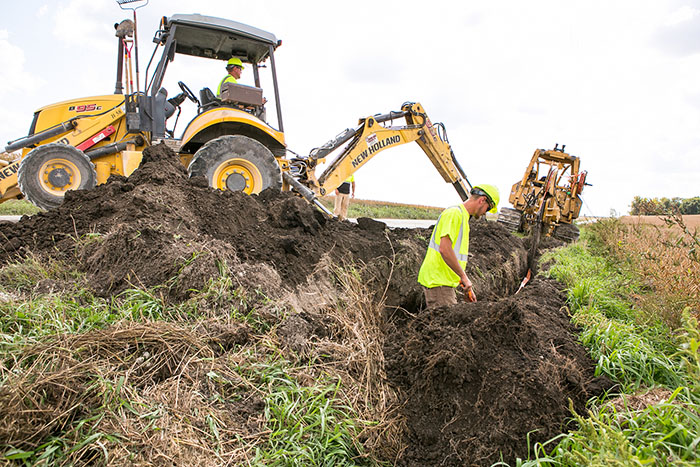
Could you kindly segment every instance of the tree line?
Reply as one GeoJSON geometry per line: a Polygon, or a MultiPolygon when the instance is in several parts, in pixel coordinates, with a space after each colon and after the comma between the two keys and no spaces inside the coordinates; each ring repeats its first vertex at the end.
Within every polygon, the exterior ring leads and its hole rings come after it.
{"type": "Polygon", "coordinates": [[[630,215],[662,215],[670,213],[679,213],[683,215],[700,214],[700,197],[686,198],[668,198],[664,197],[660,198],[647,198],[635,196],[631,204],[630,211],[630,215]]]}

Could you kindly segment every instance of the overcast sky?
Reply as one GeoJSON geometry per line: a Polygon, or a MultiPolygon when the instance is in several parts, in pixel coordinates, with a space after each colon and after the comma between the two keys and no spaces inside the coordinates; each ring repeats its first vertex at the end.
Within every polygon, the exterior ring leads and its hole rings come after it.
{"type": "MultiPolygon", "coordinates": [[[[444,122],[453,150],[472,183],[492,183],[499,187],[504,207],[512,184],[519,179],[536,148],[551,149],[557,143],[581,159],[581,168],[589,172],[582,215],[626,214],[633,197],[700,197],[700,0],[617,0],[390,1],[209,1],[152,0],[137,11],[141,81],[153,49],[152,38],[162,16],[196,13],[239,21],[273,33],[283,42],[276,55],[286,140],[290,150],[303,156],[366,116],[400,109],[405,101],[421,102],[433,122],[444,122]]],[[[0,30],[0,144],[26,135],[34,110],[44,105],[77,97],[113,93],[115,84],[117,45],[113,24],[133,15],[112,0],[26,0],[22,2],[4,2],[0,30]]],[[[440,178],[416,143],[381,152],[357,173],[357,198],[445,206],[460,202],[457,193],[440,178]]],[[[178,57],[168,70],[165,83],[171,97],[179,92],[176,81],[183,81],[197,94],[203,86],[215,89],[225,72],[222,62],[198,60],[194,64],[178,57]]],[[[194,104],[187,101],[175,134],[181,133],[194,111],[194,104]]],[[[241,81],[248,85],[253,75],[247,68],[241,81]]]]}

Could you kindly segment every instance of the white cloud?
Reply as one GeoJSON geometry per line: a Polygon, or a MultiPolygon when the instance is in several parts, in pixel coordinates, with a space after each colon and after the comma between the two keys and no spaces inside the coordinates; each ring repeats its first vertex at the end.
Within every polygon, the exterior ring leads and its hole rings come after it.
{"type": "MultiPolygon", "coordinates": [[[[33,95],[38,88],[45,84],[44,80],[25,70],[25,55],[23,49],[11,42],[9,31],[2,29],[0,33],[0,63],[4,64],[0,69],[0,102],[14,103],[15,99],[33,95]]],[[[18,106],[13,105],[0,105],[0,126],[8,137],[13,139],[22,135],[29,126],[28,119],[26,123],[17,117],[18,106]]]]}
{"type": "Polygon", "coordinates": [[[79,53],[112,50],[115,43],[113,23],[106,20],[114,10],[114,6],[106,2],[96,2],[92,0],[71,0],[57,5],[54,21],[53,35],[60,41],[68,45],[81,48],[74,51],[79,53]]]}

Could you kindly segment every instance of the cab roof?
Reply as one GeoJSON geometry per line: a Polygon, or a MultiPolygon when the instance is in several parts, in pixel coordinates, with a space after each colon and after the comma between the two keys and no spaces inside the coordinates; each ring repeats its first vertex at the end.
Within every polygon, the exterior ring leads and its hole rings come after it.
{"type": "Polygon", "coordinates": [[[176,14],[168,18],[164,18],[166,31],[172,31],[175,25],[174,36],[176,46],[175,53],[222,60],[227,60],[232,57],[239,57],[243,62],[252,63],[258,63],[266,60],[270,52],[270,45],[274,51],[281,43],[273,34],[251,26],[231,20],[197,14],[176,14]]]}

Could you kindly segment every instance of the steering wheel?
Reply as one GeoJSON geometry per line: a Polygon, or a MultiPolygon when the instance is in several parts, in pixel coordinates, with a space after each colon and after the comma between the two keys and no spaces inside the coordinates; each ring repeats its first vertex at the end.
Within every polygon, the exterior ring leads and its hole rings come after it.
{"type": "Polygon", "coordinates": [[[200,106],[200,102],[194,94],[184,82],[178,80],[178,84],[180,88],[188,99],[200,106]]]}

